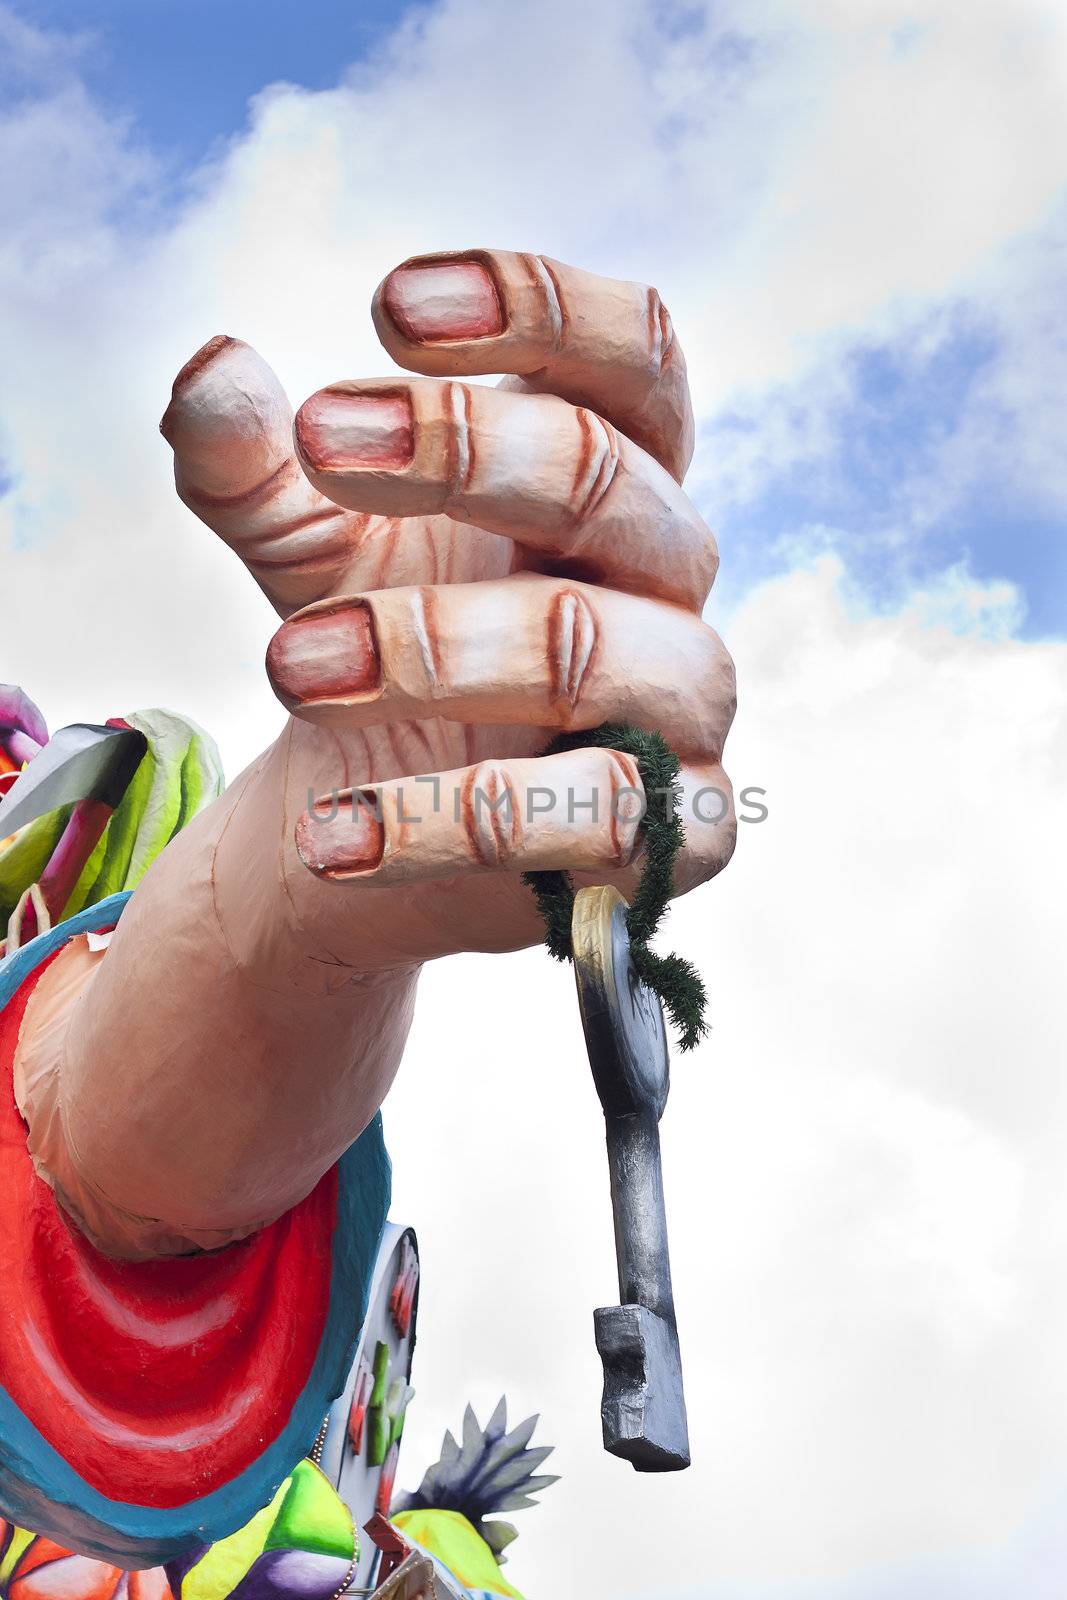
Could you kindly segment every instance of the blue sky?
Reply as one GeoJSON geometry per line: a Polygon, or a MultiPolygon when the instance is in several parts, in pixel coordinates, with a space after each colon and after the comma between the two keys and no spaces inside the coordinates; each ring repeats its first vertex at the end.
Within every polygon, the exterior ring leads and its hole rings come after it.
{"type": "MultiPolygon", "coordinates": [[[[1067,504],[1028,478],[1027,465],[1015,448],[1015,429],[1006,418],[1002,440],[962,489],[946,498],[919,492],[937,484],[940,455],[973,396],[998,360],[996,328],[967,326],[955,330],[924,360],[898,344],[857,344],[845,360],[849,378],[847,401],[833,405],[834,446],[830,471],[825,457],[803,460],[779,473],[772,472],[756,495],[731,504],[717,521],[740,569],[733,582],[751,581],[779,569],[803,528],[845,554],[851,571],[886,609],[894,609],[907,587],[959,562],[984,583],[1005,577],[1019,586],[1026,604],[1019,630],[1022,637],[1062,636],[1067,626],[1067,504]]],[[[710,425],[710,449],[750,420],[726,412],[710,425]]]]}
{"type": "MultiPolygon", "coordinates": [[[[1067,517],[1062,496],[1035,479],[1024,452],[1016,448],[1019,418],[1005,417],[950,495],[939,492],[941,458],[979,389],[1001,359],[1006,334],[997,317],[965,306],[927,351],[917,355],[900,335],[881,341],[859,331],[829,370],[832,388],[820,397],[816,371],[804,402],[822,411],[831,446],[780,464],[767,462],[757,485],[709,498],[703,506],[733,556],[726,595],[792,560],[799,539],[838,549],[878,603],[892,607],[906,586],[960,562],[980,581],[1008,578],[1024,598],[1023,637],[1061,634],[1067,619],[1067,517]]],[[[154,0],[22,0],[15,8],[28,22],[79,40],[74,57],[87,87],[111,113],[131,118],[130,140],[147,145],[159,160],[156,195],[180,195],[202,161],[248,127],[248,100],[267,84],[284,80],[314,90],[335,86],[348,68],[372,56],[410,7],[379,0],[154,0]]],[[[755,47],[742,32],[726,29],[707,56],[707,69],[732,85],[751,71],[755,47]]],[[[730,406],[704,420],[712,452],[763,419],[730,406]]],[[[662,13],[682,45],[700,29],[700,7],[665,6],[662,13]]],[[[896,54],[913,54],[924,33],[901,23],[890,44],[896,54]]],[[[667,139],[685,130],[685,117],[662,124],[667,139]]],[[[1062,352],[1048,349],[1051,364],[1062,352]]]]}
{"type": "Polygon", "coordinates": [[[202,158],[214,142],[238,132],[245,124],[248,99],[268,83],[285,80],[317,90],[334,85],[345,66],[362,57],[405,8],[387,0],[204,0],[35,0],[19,7],[21,14],[44,28],[85,35],[84,71],[88,83],[117,109],[129,110],[144,137],[161,153],[184,165],[202,158]]]}

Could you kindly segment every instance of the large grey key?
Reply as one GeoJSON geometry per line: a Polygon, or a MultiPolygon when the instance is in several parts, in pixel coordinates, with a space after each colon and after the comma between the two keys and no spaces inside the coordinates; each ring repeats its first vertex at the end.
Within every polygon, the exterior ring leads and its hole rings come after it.
{"type": "Polygon", "coordinates": [[[572,921],[574,967],[590,1066],[605,1115],[621,1305],[598,1309],[594,1315],[596,1343],[604,1366],[602,1417],[605,1450],[630,1461],[638,1472],[681,1470],[690,1464],[687,1420],[667,1236],[659,1124],[669,1094],[669,1051],[660,1001],[637,976],[631,960],[625,901],[615,888],[599,886],[577,892],[572,921]]]}

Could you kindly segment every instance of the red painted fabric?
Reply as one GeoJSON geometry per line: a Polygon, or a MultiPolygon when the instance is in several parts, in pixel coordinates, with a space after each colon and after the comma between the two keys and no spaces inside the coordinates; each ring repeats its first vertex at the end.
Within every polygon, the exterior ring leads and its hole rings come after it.
{"type": "Polygon", "coordinates": [[[115,1262],[104,1257],[67,1225],[50,1189],[33,1171],[12,1089],[12,1062],[23,1012],[45,962],[0,1013],[0,1384],[39,1432],[89,1484],[110,1498],[157,1508],[179,1506],[222,1486],[250,1465],[280,1432],[311,1372],[326,1319],[337,1194],[336,1170],[326,1175],[306,1200],[258,1235],[210,1255],[147,1263],[115,1262]]]}

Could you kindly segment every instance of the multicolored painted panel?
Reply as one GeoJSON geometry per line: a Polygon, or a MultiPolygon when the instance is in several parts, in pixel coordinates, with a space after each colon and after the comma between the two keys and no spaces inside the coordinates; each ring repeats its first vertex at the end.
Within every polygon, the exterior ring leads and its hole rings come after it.
{"type": "Polygon", "coordinates": [[[68,1545],[116,1562],[160,1561],[233,1532],[262,1508],[313,1441],[332,1400],[349,1378],[387,1209],[390,1179],[379,1118],[301,1205],[251,1239],[214,1254],[163,1262],[121,1263],[105,1259],[65,1224],[51,1191],[34,1173],[12,1091],[11,1064],[22,1010],[43,965],[76,933],[113,927],[127,896],[115,896],[33,941],[0,965],[0,1263],[8,1288],[0,1304],[0,1502],[11,1515],[68,1545]]]}

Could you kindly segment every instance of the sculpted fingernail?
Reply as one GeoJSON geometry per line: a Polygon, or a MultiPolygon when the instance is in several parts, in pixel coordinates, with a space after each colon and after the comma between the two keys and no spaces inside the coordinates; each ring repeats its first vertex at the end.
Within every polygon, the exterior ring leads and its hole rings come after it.
{"type": "Polygon", "coordinates": [[[326,389],[305,402],[295,419],[295,437],[300,454],[314,470],[399,469],[408,464],[414,456],[414,424],[410,400],[406,394],[379,395],[326,389]]]}
{"type": "Polygon", "coordinates": [[[436,342],[454,340],[478,340],[503,332],[504,320],[495,284],[487,269],[478,262],[454,262],[423,266],[413,265],[399,268],[387,279],[383,293],[384,305],[397,328],[410,340],[417,342],[436,342]]]}
{"type": "Polygon", "coordinates": [[[336,610],[293,617],[278,630],[267,649],[267,668],[271,683],[281,699],[292,706],[371,692],[380,686],[380,661],[370,613],[365,606],[351,605],[336,610]]]}
{"type": "Polygon", "coordinates": [[[384,849],[384,830],[380,815],[380,801],[375,792],[371,791],[351,791],[317,800],[298,822],[295,837],[298,854],[305,865],[319,877],[341,878],[373,870],[380,864],[384,849]]]}

